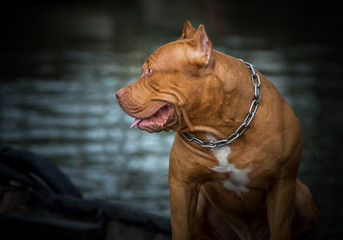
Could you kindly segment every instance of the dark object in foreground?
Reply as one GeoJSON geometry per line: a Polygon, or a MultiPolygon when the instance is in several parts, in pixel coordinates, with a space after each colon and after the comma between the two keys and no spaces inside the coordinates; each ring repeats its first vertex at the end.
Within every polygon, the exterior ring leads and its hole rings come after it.
{"type": "Polygon", "coordinates": [[[29,152],[10,149],[3,149],[0,154],[0,218],[1,238],[16,239],[31,237],[38,239],[95,239],[139,239],[156,239],[160,240],[169,239],[171,232],[169,219],[135,210],[122,205],[110,203],[105,201],[85,200],[64,174],[48,161],[29,152]]]}

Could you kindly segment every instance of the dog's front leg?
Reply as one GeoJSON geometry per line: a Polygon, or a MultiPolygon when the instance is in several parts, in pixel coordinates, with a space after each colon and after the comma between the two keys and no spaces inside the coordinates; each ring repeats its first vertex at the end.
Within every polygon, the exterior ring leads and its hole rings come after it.
{"type": "Polygon", "coordinates": [[[184,185],[184,184],[178,181],[173,179],[169,179],[170,195],[171,222],[172,228],[172,240],[188,240],[192,239],[193,231],[194,220],[197,202],[198,194],[195,186],[184,185]]]}
{"type": "Polygon", "coordinates": [[[291,223],[294,209],[295,193],[296,179],[290,178],[285,179],[278,179],[272,186],[270,190],[267,194],[267,209],[269,226],[270,234],[270,240],[289,240],[291,231],[291,223]]]}

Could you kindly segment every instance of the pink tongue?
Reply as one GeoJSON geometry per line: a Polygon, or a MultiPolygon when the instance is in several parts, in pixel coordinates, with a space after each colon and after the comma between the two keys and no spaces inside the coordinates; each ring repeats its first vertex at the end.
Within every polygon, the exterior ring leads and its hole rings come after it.
{"type": "Polygon", "coordinates": [[[142,119],[137,119],[137,117],[131,125],[130,128],[132,128],[137,125],[141,120],[142,122],[142,119]]]}

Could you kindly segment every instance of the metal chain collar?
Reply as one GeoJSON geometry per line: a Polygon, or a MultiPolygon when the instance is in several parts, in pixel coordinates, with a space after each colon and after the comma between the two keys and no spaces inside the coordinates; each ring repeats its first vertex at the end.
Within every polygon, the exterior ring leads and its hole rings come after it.
{"type": "Polygon", "coordinates": [[[254,98],[250,106],[249,111],[244,121],[236,130],[236,131],[227,138],[222,140],[212,141],[204,141],[194,137],[189,137],[185,134],[187,133],[181,132],[181,133],[188,141],[197,143],[198,144],[202,147],[207,148],[213,148],[222,146],[230,144],[232,142],[242,135],[247,129],[254,118],[258,107],[261,100],[261,97],[259,93],[259,88],[261,84],[260,78],[258,74],[256,73],[254,68],[253,65],[241,59],[238,60],[240,60],[246,64],[251,69],[252,73],[252,81],[254,88],[254,98]]]}

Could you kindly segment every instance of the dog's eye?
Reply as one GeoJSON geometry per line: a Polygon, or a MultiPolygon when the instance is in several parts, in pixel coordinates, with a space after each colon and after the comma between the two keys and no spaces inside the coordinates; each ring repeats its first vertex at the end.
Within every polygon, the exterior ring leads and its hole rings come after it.
{"type": "Polygon", "coordinates": [[[152,69],[148,68],[146,70],[146,74],[151,74],[152,73],[152,69]]]}

